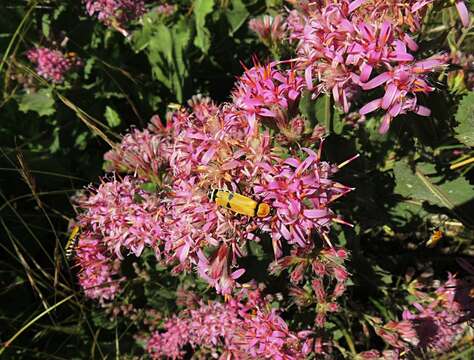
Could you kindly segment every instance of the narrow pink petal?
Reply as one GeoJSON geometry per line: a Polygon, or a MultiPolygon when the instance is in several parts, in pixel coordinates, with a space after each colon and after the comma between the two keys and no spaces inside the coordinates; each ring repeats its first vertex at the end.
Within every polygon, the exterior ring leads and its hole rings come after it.
{"type": "Polygon", "coordinates": [[[417,107],[415,112],[417,112],[415,113],[421,116],[430,116],[431,112],[432,111],[428,108],[420,105],[418,106],[417,107]]]}
{"type": "Polygon", "coordinates": [[[379,132],[380,134],[384,134],[388,131],[390,124],[390,123],[392,119],[388,113],[383,117],[382,122],[379,128],[379,132]]]}
{"type": "Polygon", "coordinates": [[[245,272],[245,269],[239,269],[231,273],[231,278],[235,280],[242,276],[245,272]]]}
{"type": "Polygon", "coordinates": [[[309,66],[305,69],[305,79],[308,90],[310,90],[310,92],[313,88],[312,69],[312,68],[313,67],[309,66]]]}
{"type": "Polygon", "coordinates": [[[328,210],[326,209],[308,209],[303,211],[304,216],[311,219],[324,217],[328,215],[328,210]]]}
{"type": "Polygon", "coordinates": [[[365,90],[369,90],[377,87],[383,84],[388,81],[391,77],[390,73],[389,72],[385,72],[377,76],[368,82],[364,84],[362,84],[362,88],[365,90]]]}
{"type": "Polygon", "coordinates": [[[398,116],[402,108],[402,104],[401,101],[396,101],[389,109],[389,114],[393,117],[394,117],[398,116]]]}
{"type": "Polygon", "coordinates": [[[464,2],[465,1],[459,0],[457,1],[456,1],[455,5],[459,14],[461,21],[464,27],[468,27],[470,23],[470,19],[469,12],[464,2]]]}
{"type": "Polygon", "coordinates": [[[205,154],[203,156],[201,160],[201,162],[205,165],[211,160],[217,150],[217,148],[215,147],[211,147],[211,148],[207,150],[205,154]]]}
{"type": "Polygon", "coordinates": [[[354,0],[356,1],[352,1],[349,5],[349,13],[350,13],[362,5],[365,1],[366,0],[354,0]]]}
{"type": "Polygon", "coordinates": [[[411,36],[410,36],[407,34],[405,34],[403,39],[406,44],[411,51],[416,51],[418,50],[418,46],[411,36]]]}
{"type": "Polygon", "coordinates": [[[387,87],[386,91],[381,104],[382,109],[387,109],[390,107],[394,100],[397,95],[398,95],[399,91],[396,85],[394,84],[389,84],[387,87]]]}
{"type": "Polygon", "coordinates": [[[364,82],[364,83],[369,79],[372,72],[373,67],[370,65],[366,63],[363,63],[361,67],[360,81],[364,82]]]}
{"type": "Polygon", "coordinates": [[[387,21],[386,21],[382,24],[381,28],[378,41],[378,46],[381,47],[385,46],[391,34],[391,23],[387,21]]]}
{"type": "Polygon", "coordinates": [[[371,101],[362,107],[359,111],[360,114],[363,115],[367,114],[376,110],[379,108],[380,108],[382,100],[383,99],[379,98],[371,101]]]}

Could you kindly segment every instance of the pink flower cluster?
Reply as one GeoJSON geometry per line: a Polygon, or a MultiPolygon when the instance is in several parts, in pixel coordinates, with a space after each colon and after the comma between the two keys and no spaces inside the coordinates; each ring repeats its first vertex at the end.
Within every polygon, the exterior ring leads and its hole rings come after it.
{"type": "Polygon", "coordinates": [[[185,353],[184,346],[189,345],[195,350],[199,348],[201,354],[216,357],[220,354],[220,358],[250,359],[254,358],[267,359],[301,359],[309,350],[310,341],[308,337],[312,332],[304,331],[297,333],[291,331],[276,309],[271,309],[270,304],[255,291],[250,291],[244,300],[241,292],[235,299],[230,299],[226,304],[211,302],[207,304],[200,302],[196,305],[196,309],[187,309],[165,322],[164,327],[165,332],[155,332],[147,343],[147,350],[154,359],[166,357],[176,359],[184,358],[185,353]]]}
{"type": "Polygon", "coordinates": [[[164,127],[159,117],[155,115],[151,120],[148,129],[142,130],[133,129],[123,137],[122,142],[103,156],[106,161],[106,171],[114,171],[131,173],[135,173],[138,177],[159,183],[160,180],[159,175],[163,167],[167,166],[172,151],[170,139],[171,126],[164,127]]]}
{"type": "Polygon", "coordinates": [[[95,16],[102,22],[107,25],[111,25],[122,26],[142,15],[145,13],[145,0],[83,0],[86,6],[86,10],[90,16],[95,16]]]}
{"type": "MultiPolygon", "coordinates": [[[[467,329],[466,321],[474,316],[474,302],[472,298],[473,285],[470,279],[460,280],[449,274],[448,281],[438,286],[433,294],[425,293],[420,289],[416,290],[414,294],[418,299],[412,304],[413,310],[406,309],[403,313],[403,321],[392,321],[382,327],[376,327],[377,334],[393,347],[404,350],[414,347],[436,353],[444,353],[452,348],[467,329]]],[[[465,261],[464,266],[474,273],[474,267],[465,261]]]]}
{"type": "Polygon", "coordinates": [[[78,276],[80,286],[83,288],[86,296],[92,299],[96,299],[103,303],[104,301],[113,299],[120,289],[120,282],[124,279],[118,277],[120,265],[120,261],[116,259],[108,252],[103,243],[101,238],[91,231],[84,231],[80,236],[76,250],[76,256],[75,260],[80,269],[78,276]]]}
{"type": "Polygon", "coordinates": [[[124,258],[121,252],[125,249],[139,257],[145,247],[151,247],[156,250],[158,255],[158,248],[162,233],[160,221],[163,210],[160,200],[157,196],[139,188],[142,182],[127,176],[120,180],[112,179],[112,181],[104,182],[80,205],[84,211],[79,217],[78,222],[81,229],[87,229],[101,237],[101,242],[109,252],[120,259],[124,258]]]}
{"type": "Polygon", "coordinates": [[[142,181],[127,176],[120,180],[114,179],[104,182],[87,196],[81,197],[78,201],[82,211],[78,218],[78,225],[81,231],[76,250],[76,262],[79,267],[79,282],[88,297],[102,301],[113,299],[118,291],[120,282],[123,278],[118,279],[123,252],[125,250],[139,257],[145,247],[151,247],[159,259],[160,255],[159,247],[162,234],[160,219],[163,210],[159,199],[155,195],[145,191],[140,188],[142,181]]]}
{"type": "Polygon", "coordinates": [[[319,154],[308,148],[290,147],[286,156],[278,155],[277,145],[270,137],[270,129],[280,130],[290,140],[292,130],[303,127],[304,121],[297,109],[304,81],[292,70],[278,70],[276,64],[258,65],[247,70],[238,82],[233,93],[234,102],[218,107],[208,99],[196,95],[189,103],[189,110],[182,108],[168,115],[166,128],[157,117],[153,119],[149,129],[133,131],[124,137],[122,143],[106,155],[108,170],[132,172],[136,178],[126,177],[122,180],[103,183],[94,195],[81,205],[86,211],[81,217],[81,226],[99,233],[107,249],[120,259],[122,249],[128,249],[138,257],[145,246],[153,247],[159,259],[170,265],[174,265],[173,273],[195,270],[220,293],[229,295],[246,269],[236,267],[238,258],[246,255],[246,242],[260,240],[256,230],[271,235],[275,256],[281,257],[283,240],[305,253],[329,243],[327,235],[333,221],[341,222],[328,207],[334,200],[352,190],[330,179],[339,167],[322,161],[319,154]],[[264,218],[241,216],[210,201],[207,195],[210,189],[229,189],[268,204],[273,211],[264,218]],[[145,192],[139,188],[151,182],[158,188],[160,196],[145,192]]]}
{"type": "Polygon", "coordinates": [[[39,75],[46,79],[56,83],[60,83],[64,81],[65,74],[70,70],[75,67],[81,66],[82,64],[81,60],[76,56],[71,53],[64,54],[60,51],[43,47],[40,47],[29,50],[26,55],[28,59],[33,63],[36,64],[36,70],[39,75]]]}
{"type": "Polygon", "coordinates": [[[427,79],[428,74],[442,67],[447,60],[441,55],[435,55],[427,59],[416,61],[413,54],[418,48],[412,37],[404,30],[408,27],[413,33],[419,30],[427,6],[431,1],[412,0],[408,1],[357,0],[351,2],[347,0],[334,1],[312,2],[303,1],[297,2],[296,10],[291,11],[287,19],[289,36],[297,45],[297,56],[294,60],[296,68],[304,72],[307,87],[316,96],[322,93],[332,94],[335,101],[348,113],[352,102],[361,92],[381,88],[385,95],[362,107],[360,113],[364,115],[377,109],[381,109],[385,112],[380,129],[383,134],[388,130],[391,120],[396,116],[410,112],[425,116],[430,115],[430,110],[418,104],[418,93],[426,94],[433,91],[427,79]]]}
{"type": "Polygon", "coordinates": [[[166,17],[172,16],[177,10],[177,5],[167,4],[162,4],[153,9],[155,10],[154,11],[166,17]]]}

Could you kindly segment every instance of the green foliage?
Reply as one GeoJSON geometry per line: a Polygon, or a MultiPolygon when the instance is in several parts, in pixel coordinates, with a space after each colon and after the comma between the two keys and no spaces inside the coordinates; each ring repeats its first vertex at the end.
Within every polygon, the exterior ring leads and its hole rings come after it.
{"type": "Polygon", "coordinates": [[[205,26],[206,20],[206,16],[211,13],[214,6],[214,0],[195,0],[194,4],[193,9],[195,15],[196,29],[196,35],[194,39],[194,45],[202,50],[203,54],[207,54],[209,48],[211,43],[211,35],[209,31],[205,26]]]}
{"type": "Polygon", "coordinates": [[[242,27],[249,16],[250,15],[244,3],[240,0],[231,0],[229,7],[225,9],[225,15],[230,26],[230,35],[233,35],[242,27]]]}
{"type": "Polygon", "coordinates": [[[120,117],[118,113],[112,108],[110,106],[106,106],[105,114],[104,115],[106,119],[107,123],[111,128],[118,127],[121,123],[122,122],[120,117]]]}
{"type": "Polygon", "coordinates": [[[431,204],[452,209],[472,199],[473,195],[472,187],[467,180],[461,177],[452,180],[448,180],[436,170],[435,164],[425,163],[419,163],[411,165],[407,162],[402,160],[395,163],[394,171],[396,183],[395,192],[405,197],[423,202],[425,201],[431,204]]]}
{"type": "Polygon", "coordinates": [[[456,136],[459,141],[470,147],[474,147],[474,92],[470,92],[464,96],[460,102],[456,115],[456,121],[459,123],[455,130],[457,134],[456,136]]]}
{"type": "Polygon", "coordinates": [[[17,99],[20,111],[25,112],[32,111],[36,112],[40,116],[47,116],[55,114],[55,102],[52,93],[51,89],[43,88],[36,92],[28,93],[18,96],[17,99]]]}

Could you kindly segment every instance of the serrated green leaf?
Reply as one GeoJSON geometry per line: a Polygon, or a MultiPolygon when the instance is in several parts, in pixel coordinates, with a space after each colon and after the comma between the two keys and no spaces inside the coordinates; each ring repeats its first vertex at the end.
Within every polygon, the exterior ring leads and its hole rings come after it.
{"type": "Polygon", "coordinates": [[[211,12],[214,6],[214,0],[196,0],[194,3],[194,9],[196,28],[196,36],[194,40],[194,45],[201,49],[204,54],[207,54],[211,43],[211,38],[209,30],[205,27],[205,19],[207,15],[211,12]]]}
{"type": "Polygon", "coordinates": [[[472,187],[463,177],[459,177],[454,180],[443,180],[442,176],[437,173],[434,164],[426,163],[418,163],[413,170],[406,161],[402,160],[395,163],[394,171],[396,182],[395,192],[405,197],[423,202],[424,201],[431,203],[429,204],[445,207],[451,210],[458,206],[471,200],[474,196],[474,192],[472,187]]]}
{"type": "Polygon", "coordinates": [[[240,0],[231,0],[231,8],[226,8],[225,15],[229,24],[230,24],[231,28],[230,34],[232,35],[244,24],[248,17],[249,13],[244,3],[240,0]]]}
{"type": "Polygon", "coordinates": [[[109,106],[106,106],[105,114],[104,115],[109,126],[113,128],[119,126],[121,123],[121,119],[119,115],[114,109],[109,106]]]}
{"type": "Polygon", "coordinates": [[[459,141],[468,146],[474,147],[474,92],[470,92],[470,93],[463,97],[459,105],[457,112],[455,116],[456,120],[459,124],[455,129],[456,133],[457,133],[456,137],[459,141]]]}
{"type": "Polygon", "coordinates": [[[52,91],[49,89],[40,89],[39,91],[34,93],[26,94],[17,98],[19,106],[19,110],[23,112],[34,111],[40,116],[48,116],[55,113],[54,103],[55,105],[54,99],[52,95],[52,91]]]}

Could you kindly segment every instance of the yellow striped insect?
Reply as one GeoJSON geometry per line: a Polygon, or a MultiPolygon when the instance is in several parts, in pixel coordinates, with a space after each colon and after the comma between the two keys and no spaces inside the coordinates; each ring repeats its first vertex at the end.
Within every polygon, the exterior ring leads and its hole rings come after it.
{"type": "Polygon", "coordinates": [[[69,237],[65,247],[65,253],[67,260],[70,260],[74,252],[77,242],[80,229],[79,226],[75,226],[72,230],[69,237]]]}
{"type": "Polygon", "coordinates": [[[226,208],[240,214],[253,217],[255,216],[260,217],[265,217],[269,215],[270,211],[270,207],[267,203],[258,202],[250,198],[237,193],[219,189],[211,189],[208,194],[209,199],[214,202],[218,205],[226,208]]]}

